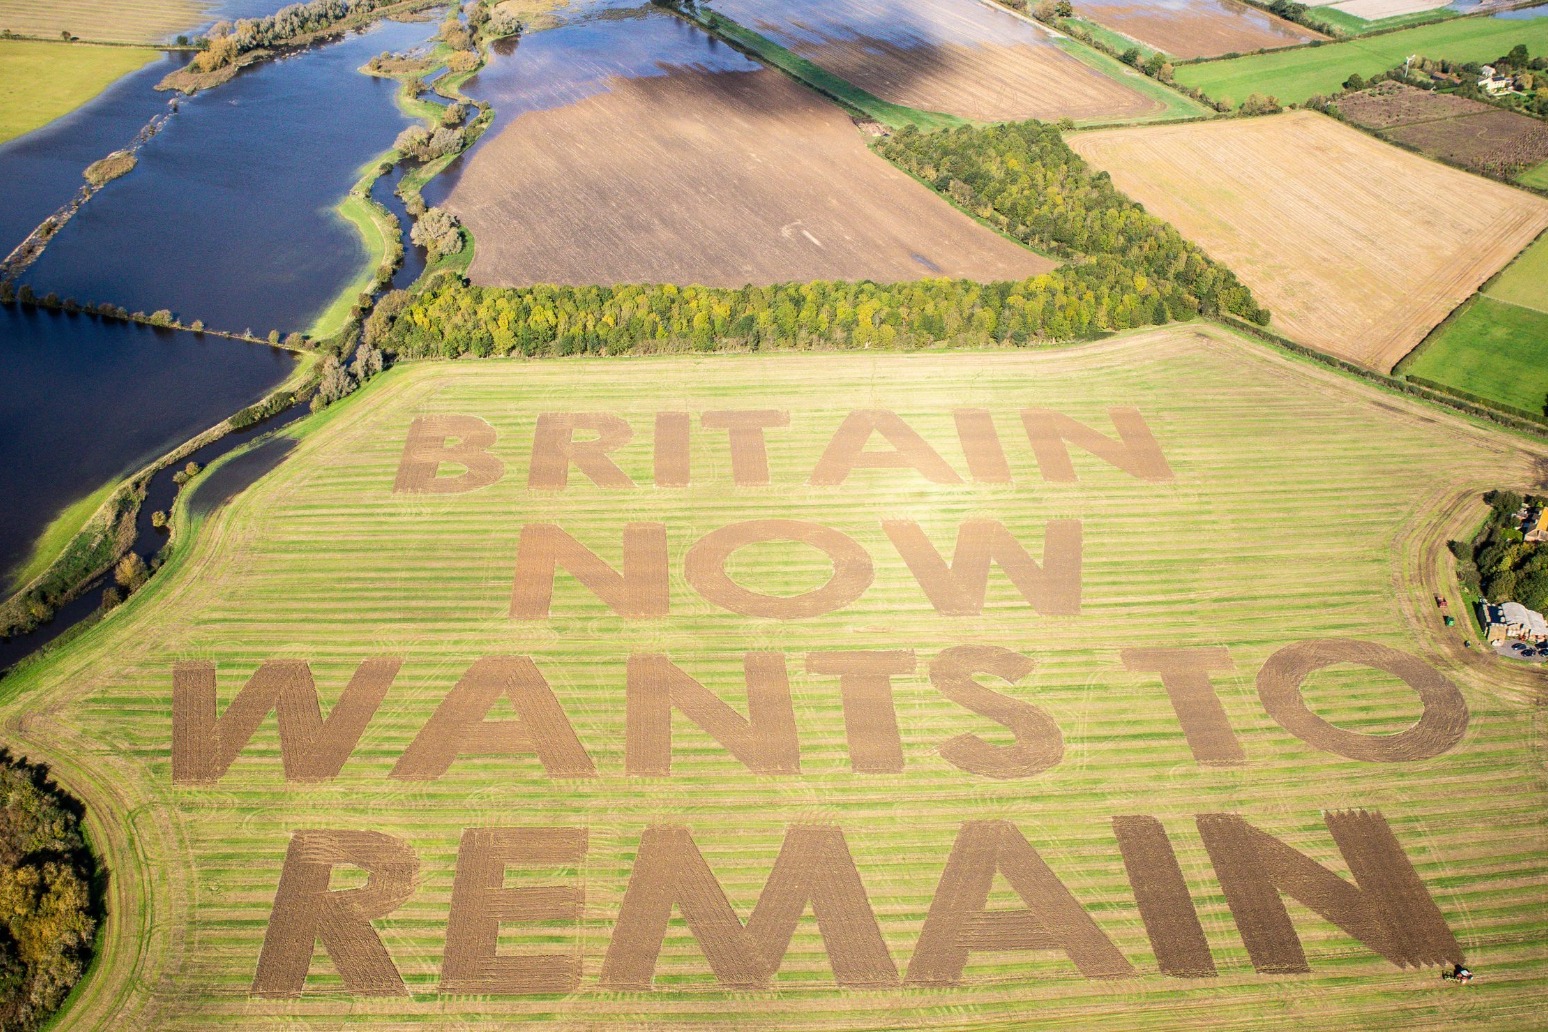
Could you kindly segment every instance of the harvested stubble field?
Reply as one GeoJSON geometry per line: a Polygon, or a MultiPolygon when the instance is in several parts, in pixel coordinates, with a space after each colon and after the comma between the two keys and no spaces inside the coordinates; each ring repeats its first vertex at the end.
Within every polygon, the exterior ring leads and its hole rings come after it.
{"type": "Polygon", "coordinates": [[[1548,126],[1543,121],[1466,98],[1433,92],[1391,82],[1338,99],[1338,109],[1345,118],[1406,146],[1477,171],[1509,177],[1548,160],[1548,126]]]}
{"type": "Polygon", "coordinates": [[[1048,270],[1055,264],[977,224],[923,186],[867,151],[862,135],[839,109],[776,71],[713,73],[677,68],[669,74],[640,79],[612,78],[606,91],[562,107],[524,113],[479,147],[446,203],[473,231],[478,245],[470,276],[478,283],[502,285],[668,282],[726,286],[819,279],[897,281],[944,275],[985,280],[1017,279],[1048,270]]]}
{"type": "MultiPolygon", "coordinates": [[[[1482,488],[1543,483],[1545,459],[1496,436],[1209,328],[1184,326],[1043,354],[780,356],[428,364],[397,369],[305,426],[290,459],[183,539],[173,566],[104,622],[6,684],[5,735],[82,795],[114,880],[104,957],[72,1009],[71,1028],[507,1027],[519,1018],[550,1027],[633,1028],[660,1023],[790,1029],[1032,1027],[1525,1027],[1539,1014],[1548,914],[1540,713],[1527,677],[1465,651],[1428,606],[1450,580],[1444,542],[1478,523],[1482,488]],[[1259,840],[1222,814],[1234,814],[1348,879],[1322,811],[1341,811],[1339,840],[1352,864],[1382,846],[1379,811],[1460,944],[1483,981],[1462,992],[1439,981],[1437,954],[1406,970],[1377,955],[1396,933],[1352,912],[1320,874],[1295,891],[1366,937],[1363,943],[1296,903],[1291,912],[1311,974],[1255,974],[1214,870],[1235,863],[1239,911],[1271,918],[1276,896],[1243,896],[1259,840]],[[1279,726],[1304,720],[1276,689],[1326,649],[1293,648],[1255,691],[1259,667],[1294,641],[1354,638],[1420,657],[1457,685],[1471,715],[1460,741],[1434,759],[1373,763],[1325,752],[1279,726]],[[811,520],[852,538],[875,565],[871,586],[839,611],[788,621],[740,615],[703,597],[704,536],[742,520],[811,520]],[[1063,520],[1084,521],[1079,615],[1033,614],[1003,573],[993,571],[980,615],[942,616],[927,600],[880,521],[910,521],[942,551],[965,519],[996,520],[1040,558],[1063,520]],[[340,749],[288,753],[299,781],[285,782],[274,717],[194,752],[175,786],[171,737],[215,715],[172,700],[174,665],[185,690],[215,690],[223,707],[266,660],[270,685],[309,666],[340,749]],[[668,573],[627,592],[648,610],[665,586],[670,616],[625,619],[572,579],[513,578],[519,546],[545,520],[617,565],[624,522],[664,524],[668,573]],[[1037,904],[1069,920],[1069,946],[1088,978],[1059,950],[973,950],[956,989],[897,986],[952,978],[953,944],[923,960],[918,945],[932,899],[951,892],[966,909],[1037,904]],[[529,727],[416,737],[475,661],[502,654],[533,660],[485,663],[449,709],[543,675],[554,694],[527,692],[529,727]],[[923,469],[859,468],[838,485],[810,484],[839,428],[860,408],[895,412],[891,439],[923,469]],[[1178,661],[1166,649],[1201,648],[1232,732],[1185,736],[1158,677],[1178,661]],[[694,720],[625,699],[628,654],[665,654],[730,708],[681,691],[694,720]],[[303,990],[299,1000],[251,995],[274,905],[326,889],[328,861],[372,862],[372,887],[346,863],[332,878],[336,904],[294,912],[270,939],[300,946],[265,975],[303,990]],[[617,448],[606,461],[528,463],[545,412],[585,412],[617,448]],[[427,484],[404,444],[416,419],[423,430],[462,429],[468,493],[393,492],[427,484]],[[1035,407],[1048,406],[1108,436],[1142,418],[1156,450],[1057,457],[1035,407]],[[300,919],[319,914],[336,931],[356,907],[382,915],[335,954],[388,990],[400,973],[409,995],[352,998],[300,919]],[[987,693],[941,686],[942,650],[967,643],[1015,650],[987,693]],[[624,899],[677,873],[691,921],[618,923],[624,899]],[[526,969],[531,996],[490,994],[503,973],[467,961],[495,941],[505,957],[556,956],[526,969]],[[1199,919],[1141,921],[1119,844],[1151,894],[1196,900],[1199,919]],[[794,931],[771,989],[718,987],[694,931],[715,945],[725,983],[761,983],[760,942],[781,942],[794,931]],[[875,918],[843,906],[856,882],[799,879],[841,869],[846,844],[875,918]],[[511,905],[549,920],[497,922],[502,849],[530,865],[504,875],[511,905]],[[833,672],[873,649],[846,709],[833,672]],[[745,650],[764,670],[746,734],[745,650]],[[1009,866],[1017,891],[968,871],[990,856],[1009,866]],[[784,875],[743,930],[783,845],[784,875]],[[959,767],[1013,756],[1005,781],[959,767]],[[1000,718],[1048,747],[1016,752],[1000,718]],[[822,932],[800,909],[806,891],[825,901],[822,932]],[[436,779],[438,750],[505,753],[462,756],[436,779]],[[791,704],[767,675],[785,655],[791,704]],[[892,670],[893,707],[877,692],[876,669],[892,670]],[[956,841],[958,879],[936,888],[956,841]],[[352,754],[340,725],[366,728],[352,754]]],[[[1338,664],[1310,674],[1303,691],[1323,741],[1400,732],[1420,716],[1416,696],[1392,676],[1338,664]]],[[[726,569],[747,590],[790,596],[824,582],[828,566],[805,547],[770,543],[737,552],[726,569]]],[[[962,934],[1037,942],[1037,924],[1008,915],[962,934]]],[[[1437,705],[1444,739],[1462,730],[1455,706],[1437,705]]]]}
{"type": "Polygon", "coordinates": [[[1257,51],[1327,38],[1317,33],[1236,0],[1184,0],[1162,4],[1130,0],[1088,0],[1079,6],[1080,15],[1172,56],[1187,59],[1257,51]]]}
{"type": "Polygon", "coordinates": [[[1390,371],[1434,326],[1548,226],[1548,203],[1521,191],[1472,176],[1389,146],[1333,119],[1310,111],[1262,118],[1073,134],[1070,145],[1096,166],[1109,172],[1118,186],[1234,270],[1274,314],[1274,327],[1300,342],[1380,371],[1390,371]]]}
{"type": "Polygon", "coordinates": [[[1163,104],[1086,65],[1059,48],[1043,27],[976,0],[848,0],[780,0],[775,4],[748,0],[715,0],[712,8],[760,32],[826,70],[889,102],[984,121],[1037,119],[1122,120],[1160,111],[1163,104]]]}
{"type": "Polygon", "coordinates": [[[0,28],[19,34],[55,38],[65,31],[84,39],[111,42],[149,43],[163,42],[180,33],[188,32],[204,21],[206,7],[193,0],[0,0],[0,28]]]}

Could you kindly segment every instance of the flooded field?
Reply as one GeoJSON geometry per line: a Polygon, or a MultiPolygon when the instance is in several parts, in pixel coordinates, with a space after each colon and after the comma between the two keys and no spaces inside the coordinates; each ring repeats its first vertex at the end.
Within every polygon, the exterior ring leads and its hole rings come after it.
{"type": "Polygon", "coordinates": [[[1059,48],[1046,30],[1028,19],[974,0],[771,0],[716,0],[712,8],[758,31],[823,68],[890,102],[982,120],[1130,118],[1158,108],[1157,103],[1081,63],[1059,48]]]}
{"type": "Polygon", "coordinates": [[[906,280],[941,274],[989,280],[1021,278],[1051,268],[1053,263],[979,226],[928,190],[867,151],[862,134],[836,106],[775,71],[764,69],[680,19],[643,7],[536,34],[502,55],[466,89],[495,105],[501,120],[457,170],[426,193],[460,215],[478,240],[472,278],[484,284],[671,282],[728,286],[816,279],[906,280]]]}
{"type": "Polygon", "coordinates": [[[1242,53],[1294,45],[1327,37],[1236,0],[1085,0],[1077,6],[1078,15],[1177,58],[1186,59],[1242,53]]]}
{"type": "Polygon", "coordinates": [[[303,331],[369,261],[355,229],[331,212],[370,159],[385,149],[409,121],[394,103],[395,82],[358,74],[357,69],[379,51],[411,48],[434,33],[434,23],[388,23],[246,72],[229,84],[184,100],[166,128],[141,150],[136,170],[102,190],[63,230],[24,278],[38,291],[150,312],[164,307],[183,320],[236,331],[303,331]]]}

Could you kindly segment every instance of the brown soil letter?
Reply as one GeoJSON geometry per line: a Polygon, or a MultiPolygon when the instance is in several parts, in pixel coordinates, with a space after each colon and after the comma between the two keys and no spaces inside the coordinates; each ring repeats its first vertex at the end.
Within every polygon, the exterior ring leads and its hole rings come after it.
{"type": "Polygon", "coordinates": [[[1173,474],[1158,444],[1138,410],[1134,408],[1118,407],[1109,409],[1109,414],[1120,436],[1117,441],[1065,415],[1048,409],[1032,408],[1023,410],[1022,417],[1028,439],[1045,480],[1056,482],[1074,482],[1078,479],[1067,446],[1072,444],[1141,480],[1159,482],[1173,480],[1173,474]]]}
{"type": "Polygon", "coordinates": [[[704,428],[728,431],[733,481],[736,486],[764,486],[770,484],[770,478],[764,430],[770,428],[780,428],[789,426],[789,412],[773,410],[731,411],[707,411],[700,417],[704,428]]]}
{"type": "Polygon", "coordinates": [[[976,950],[1056,950],[1064,952],[1086,978],[1122,977],[1134,974],[1132,967],[1013,824],[1003,821],[970,821],[963,824],[940,881],[907,971],[906,984],[917,986],[950,986],[960,984],[970,953],[976,950]],[[1010,911],[986,910],[995,874],[1002,874],[1028,907],[1010,911]]]}
{"type": "Polygon", "coordinates": [[[628,618],[655,618],[669,615],[670,594],[666,529],[663,523],[626,523],[622,534],[623,574],[619,573],[556,524],[525,524],[520,535],[509,616],[514,619],[541,620],[549,619],[557,567],[563,566],[577,581],[598,596],[615,614],[628,618]]]}
{"type": "Polygon", "coordinates": [[[1051,520],[1046,524],[1043,560],[1041,567],[998,520],[975,519],[960,524],[953,561],[948,565],[918,524],[912,521],[883,521],[883,528],[938,613],[945,615],[981,615],[985,602],[991,563],[999,565],[1031,607],[1041,615],[1078,615],[1080,610],[1082,559],[1082,525],[1080,520],[1051,520]]]}
{"type": "Polygon", "coordinates": [[[816,486],[836,486],[842,484],[855,468],[913,468],[931,482],[943,484],[961,484],[961,478],[942,457],[896,414],[888,410],[855,410],[849,415],[840,426],[811,474],[810,484],[816,486]],[[873,452],[864,450],[871,437],[879,431],[892,447],[890,451],[873,452]]]}
{"type": "Polygon", "coordinates": [[[891,680],[893,676],[913,673],[917,665],[912,650],[808,653],[806,658],[807,673],[838,676],[852,770],[863,773],[898,773],[905,768],[896,716],[891,680]]]}
{"type": "Polygon", "coordinates": [[[810,905],[839,984],[851,987],[881,987],[896,984],[897,973],[842,832],[838,827],[790,825],[781,851],[745,928],[685,827],[651,826],[644,833],[602,971],[601,984],[606,989],[649,989],[674,904],[678,907],[721,984],[743,988],[767,988],[782,963],[801,916],[810,905]]]}
{"type": "Polygon", "coordinates": [[[418,417],[411,423],[393,488],[395,493],[421,493],[444,494],[472,491],[496,483],[504,473],[503,461],[488,452],[497,438],[494,428],[481,418],[462,415],[430,415],[418,417]],[[462,465],[465,471],[457,476],[438,477],[440,466],[446,463],[462,465]],[[452,446],[446,442],[455,438],[458,443],[452,446]]]}
{"type": "Polygon", "coordinates": [[[709,533],[691,547],[685,561],[685,578],[707,600],[735,614],[785,620],[817,616],[841,609],[857,600],[873,582],[874,570],[869,554],[856,541],[837,530],[810,522],[782,519],[765,519],[732,524],[709,533]],[[751,591],[735,583],[726,572],[726,566],[733,553],[750,544],[785,540],[801,542],[827,554],[834,572],[823,586],[794,596],[775,596],[751,591]]]}
{"type": "Polygon", "coordinates": [[[564,490],[568,485],[569,469],[572,464],[599,487],[621,489],[634,488],[632,481],[608,455],[632,440],[633,432],[627,422],[617,415],[606,413],[541,413],[538,418],[534,434],[528,485],[533,489],[564,490]],[[596,432],[594,439],[577,441],[574,437],[576,430],[596,432]]]}
{"type": "Polygon", "coordinates": [[[976,673],[990,674],[1012,684],[1029,675],[1035,664],[1030,658],[999,646],[955,646],[940,653],[930,665],[931,682],[944,696],[971,711],[1012,729],[1017,742],[1010,746],[997,746],[974,734],[962,734],[943,743],[938,750],[947,761],[967,772],[1000,779],[1028,777],[1059,764],[1063,754],[1062,734],[1057,724],[1040,708],[990,690],[973,679],[976,673]]]}
{"type": "Polygon", "coordinates": [[[457,683],[394,766],[389,776],[405,780],[433,780],[442,776],[460,755],[495,755],[535,752],[550,778],[588,778],[596,776],[594,764],[579,740],[550,687],[529,656],[494,656],[478,659],[457,683]],[[521,720],[488,721],[484,717],[501,696],[508,698],[521,720]]]}
{"type": "Polygon", "coordinates": [[[666,655],[637,653],[629,656],[626,686],[626,773],[635,776],[669,776],[671,772],[672,714],[674,707],[706,731],[755,774],[799,774],[799,746],[784,655],[770,652],[749,652],[743,657],[749,716],[745,718],[670,661],[666,655]]]}
{"type": "Polygon", "coordinates": [[[990,411],[984,409],[966,408],[953,411],[961,444],[973,479],[980,483],[1008,483],[1012,481],[1011,471],[990,411]]]}
{"type": "Polygon", "coordinates": [[[507,867],[556,869],[581,866],[586,856],[588,836],[586,829],[544,828],[472,828],[464,831],[458,851],[440,986],[442,993],[521,994],[565,994],[579,986],[581,971],[580,953],[513,956],[496,953],[501,923],[564,922],[577,926],[584,906],[584,891],[580,886],[550,885],[504,888],[507,867]]]}
{"type": "Polygon", "coordinates": [[[1348,639],[1319,639],[1295,643],[1283,648],[1270,657],[1258,674],[1257,687],[1264,708],[1283,728],[1317,748],[1353,759],[1371,762],[1400,762],[1426,759],[1445,753],[1461,741],[1469,721],[1468,707],[1456,686],[1422,660],[1384,645],[1348,639]],[[1345,730],[1322,719],[1308,708],[1299,690],[1306,677],[1315,671],[1339,663],[1356,664],[1389,673],[1403,680],[1418,695],[1423,707],[1421,718],[1411,728],[1393,735],[1371,735],[1345,730]]]}
{"type": "Polygon", "coordinates": [[[287,781],[320,781],[336,777],[393,682],[402,660],[385,657],[364,660],[324,721],[317,693],[307,662],[276,660],[264,662],[230,703],[223,715],[217,717],[216,667],[212,662],[184,662],[175,664],[173,674],[173,720],[172,775],[174,784],[209,783],[223,776],[269,712],[276,711],[282,761],[287,781]]]}
{"type": "Polygon", "coordinates": [[[1174,977],[1215,977],[1217,972],[1208,943],[1170,841],[1161,823],[1152,816],[1115,816],[1112,821],[1129,880],[1160,969],[1164,974],[1174,977]]]}
{"type": "Polygon", "coordinates": [[[330,830],[302,830],[295,832],[289,846],[251,990],[257,996],[293,998],[302,994],[317,939],[321,939],[347,991],[355,995],[408,996],[404,983],[371,921],[391,913],[412,894],[420,862],[404,840],[372,831],[330,830]],[[352,865],[367,871],[367,883],[357,888],[329,891],[331,871],[338,865],[352,865]]]}
{"type": "Polygon", "coordinates": [[[655,421],[654,452],[654,480],[657,487],[686,487],[691,480],[690,417],[688,412],[658,412],[655,421]]]}
{"type": "Polygon", "coordinates": [[[1209,676],[1209,672],[1234,670],[1228,650],[1222,647],[1205,648],[1145,649],[1125,649],[1120,653],[1127,671],[1159,674],[1196,762],[1202,765],[1228,766],[1246,763],[1245,754],[1229,722],[1209,676]]]}
{"type": "Polygon", "coordinates": [[[1323,816],[1357,884],[1353,885],[1308,857],[1230,813],[1197,815],[1196,822],[1255,970],[1261,973],[1304,973],[1311,970],[1280,893],[1291,896],[1399,967],[1461,962],[1461,951],[1449,927],[1382,816],[1364,811],[1328,812],[1323,816]]]}

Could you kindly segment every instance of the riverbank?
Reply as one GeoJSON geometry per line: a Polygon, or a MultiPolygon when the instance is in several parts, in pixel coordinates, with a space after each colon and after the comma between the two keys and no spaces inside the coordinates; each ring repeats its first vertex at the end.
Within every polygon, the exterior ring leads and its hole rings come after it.
{"type": "Polygon", "coordinates": [[[0,39],[0,145],[47,125],[91,101],[119,79],[142,68],[158,58],[161,52],[154,48],[24,40],[0,39]]]}

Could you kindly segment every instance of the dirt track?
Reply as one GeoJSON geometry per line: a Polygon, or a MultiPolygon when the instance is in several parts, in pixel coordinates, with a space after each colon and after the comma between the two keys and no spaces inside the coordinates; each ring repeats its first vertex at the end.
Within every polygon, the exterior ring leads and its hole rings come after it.
{"type": "Polygon", "coordinates": [[[670,282],[728,286],[820,279],[898,281],[944,275],[989,281],[1022,278],[1049,270],[1054,264],[972,222],[924,187],[869,153],[860,134],[838,109],[776,71],[718,74],[684,71],[642,79],[611,79],[608,91],[566,107],[523,115],[479,149],[448,201],[477,237],[474,282],[497,285],[670,282]]]}

